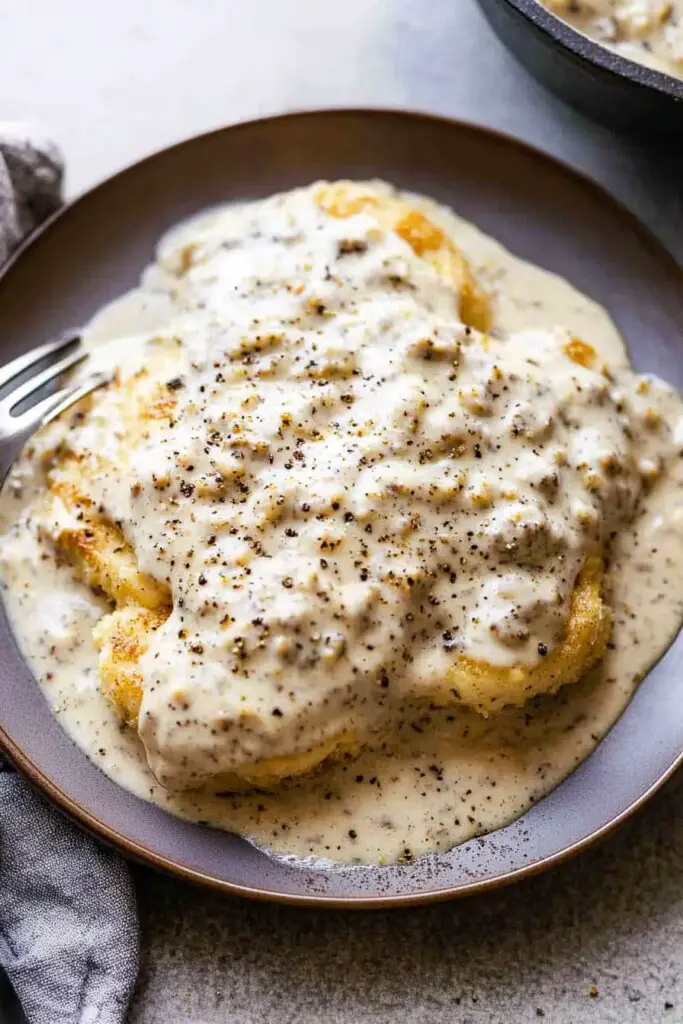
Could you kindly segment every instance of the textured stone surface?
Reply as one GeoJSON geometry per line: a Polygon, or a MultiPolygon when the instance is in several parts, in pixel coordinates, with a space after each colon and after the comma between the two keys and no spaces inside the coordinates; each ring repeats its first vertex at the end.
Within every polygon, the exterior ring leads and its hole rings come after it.
{"type": "MultiPolygon", "coordinates": [[[[551,1024],[683,1024],[683,783],[677,781],[613,839],[554,873],[482,899],[391,913],[312,912],[231,901],[137,868],[145,960],[130,1024],[316,1024],[524,1024],[541,1019],[551,1024]]],[[[570,112],[531,81],[490,34],[472,0],[346,0],[340,5],[317,0],[194,0],[62,0],[0,5],[2,117],[39,119],[63,146],[69,165],[68,189],[75,192],[153,149],[228,121],[299,106],[348,105],[401,105],[464,117],[516,134],[583,169],[634,209],[683,261],[683,155],[624,140],[570,112]]]]}

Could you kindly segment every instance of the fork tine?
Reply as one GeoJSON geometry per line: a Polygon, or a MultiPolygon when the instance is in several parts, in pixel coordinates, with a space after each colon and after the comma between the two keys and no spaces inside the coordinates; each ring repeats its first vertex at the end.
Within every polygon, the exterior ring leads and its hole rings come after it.
{"type": "Polygon", "coordinates": [[[71,332],[55,340],[30,351],[4,366],[0,370],[0,389],[5,386],[22,373],[51,355],[57,355],[81,341],[81,336],[76,332],[71,332]]]}
{"type": "Polygon", "coordinates": [[[11,418],[12,430],[17,435],[28,432],[42,424],[48,423],[89,393],[111,380],[111,375],[104,372],[95,372],[78,384],[64,388],[44,399],[19,416],[11,418]]]}
{"type": "Polygon", "coordinates": [[[43,423],[48,423],[59,416],[71,406],[75,404],[90,393],[112,380],[112,375],[104,371],[98,371],[91,374],[79,384],[65,389],[50,397],[58,400],[56,405],[51,408],[47,407],[48,399],[29,410],[31,412],[38,409],[43,423]],[[41,410],[43,404],[47,405],[45,409],[41,410]]]}
{"type": "Polygon", "coordinates": [[[40,373],[26,381],[8,395],[1,401],[8,404],[10,414],[22,402],[28,398],[42,387],[54,380],[73,367],[87,358],[87,352],[79,350],[56,363],[50,365],[40,373]]]}

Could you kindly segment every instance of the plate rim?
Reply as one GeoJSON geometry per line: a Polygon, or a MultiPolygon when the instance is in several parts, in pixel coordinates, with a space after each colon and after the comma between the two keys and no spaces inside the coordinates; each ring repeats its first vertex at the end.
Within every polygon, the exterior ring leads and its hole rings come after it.
{"type": "MultiPolygon", "coordinates": [[[[530,863],[489,878],[417,892],[375,896],[338,896],[288,893],[265,887],[248,886],[226,880],[176,861],[129,837],[97,817],[66,794],[55,780],[45,773],[8,734],[0,721],[0,750],[25,777],[61,812],[83,829],[132,859],[176,877],[231,895],[288,905],[338,909],[383,909],[422,905],[469,896],[505,887],[559,866],[613,832],[652,798],[683,765],[683,750],[644,792],[610,820],[564,848],[530,863]]],[[[611,206],[629,225],[643,245],[668,267],[683,289],[683,267],[649,227],[621,201],[590,175],[572,164],[504,131],[468,120],[397,106],[341,106],[309,107],[243,119],[180,139],[127,164],[69,200],[27,237],[0,270],[0,288],[9,273],[24,256],[57,222],[94,193],[142,165],[201,139],[270,123],[321,117],[393,117],[408,122],[419,120],[441,123],[444,127],[491,138],[506,146],[511,146],[579,181],[600,202],[611,206]]]]}
{"type": "Polygon", "coordinates": [[[613,833],[651,799],[675,774],[683,764],[683,751],[671,765],[643,794],[607,823],[561,850],[539,860],[494,877],[419,893],[405,893],[373,897],[357,896],[297,895],[263,887],[246,886],[224,880],[170,859],[131,839],[100,820],[73,800],[12,741],[0,723],[0,751],[40,793],[65,816],[92,836],[133,860],[172,876],[228,895],[246,898],[256,901],[294,906],[350,910],[382,910],[444,902],[502,889],[560,866],[613,833]]]}

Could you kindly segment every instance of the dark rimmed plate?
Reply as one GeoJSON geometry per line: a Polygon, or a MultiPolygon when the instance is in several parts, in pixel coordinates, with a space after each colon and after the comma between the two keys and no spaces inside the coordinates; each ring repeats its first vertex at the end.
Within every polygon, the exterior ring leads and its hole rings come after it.
{"type": "Polygon", "coordinates": [[[570,26],[536,0],[477,0],[497,35],[535,78],[588,117],[601,121],[609,127],[665,136],[670,144],[679,145],[683,129],[683,79],[653,69],[613,51],[570,26]]]}
{"type": "MultiPolygon", "coordinates": [[[[635,363],[683,387],[683,279],[680,269],[643,226],[598,187],[567,168],[519,142],[470,125],[408,113],[366,110],[310,112],[251,122],[195,138],[150,157],[101,184],[58,214],[9,266],[0,279],[0,336],[4,361],[90,316],[103,304],[134,284],[164,230],[188,215],[219,201],[263,195],[322,177],[381,177],[448,203],[519,254],[566,277],[609,309],[628,340],[635,363]]],[[[102,774],[63,733],[16,648],[3,611],[0,617],[0,739],[7,753],[35,784],[77,822],[130,855],[181,876],[237,894],[293,902],[350,907],[422,902],[484,890],[547,868],[599,838],[643,803],[683,761],[683,717],[681,710],[682,635],[646,679],[621,719],[588,760],[548,797],[512,825],[439,856],[396,868],[352,868],[327,872],[275,861],[235,836],[178,820],[122,789],[102,774]]]]}

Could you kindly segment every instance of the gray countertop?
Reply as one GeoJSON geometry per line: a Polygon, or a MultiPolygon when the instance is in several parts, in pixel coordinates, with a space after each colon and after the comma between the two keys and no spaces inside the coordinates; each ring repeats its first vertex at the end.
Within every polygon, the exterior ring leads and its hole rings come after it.
{"type": "MultiPolygon", "coordinates": [[[[683,785],[679,778],[612,839],[551,874],[484,898],[414,910],[367,913],[305,911],[229,900],[136,868],[142,921],[144,961],[130,1024],[213,1024],[217,1022],[379,1024],[401,1021],[429,1024],[521,1024],[542,1018],[550,1024],[683,1022],[683,785]]],[[[145,0],[27,0],[0,7],[0,91],[4,117],[38,119],[62,143],[70,165],[69,190],[74,193],[155,148],[233,120],[298,107],[334,105],[406,106],[476,120],[524,138],[584,170],[637,212],[683,262],[683,154],[630,142],[577,116],[545,93],[512,60],[489,31],[472,0],[349,0],[333,5],[321,0],[145,0]]]]}

